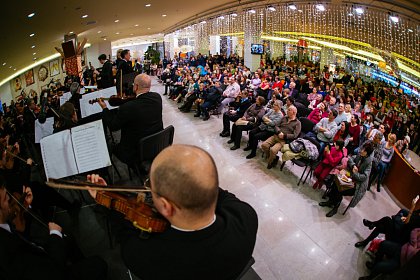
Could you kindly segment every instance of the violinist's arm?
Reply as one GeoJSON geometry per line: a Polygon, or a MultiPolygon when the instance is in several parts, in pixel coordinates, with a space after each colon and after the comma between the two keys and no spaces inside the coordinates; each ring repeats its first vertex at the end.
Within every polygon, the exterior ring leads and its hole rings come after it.
{"type": "MultiPolygon", "coordinates": [[[[107,186],[107,182],[101,177],[97,174],[89,174],[91,175],[87,175],[87,180],[88,182],[104,186],[107,186]]],[[[93,190],[88,187],[89,194],[93,197],[92,198],[96,199],[97,191],[95,190],[93,190]]]]}

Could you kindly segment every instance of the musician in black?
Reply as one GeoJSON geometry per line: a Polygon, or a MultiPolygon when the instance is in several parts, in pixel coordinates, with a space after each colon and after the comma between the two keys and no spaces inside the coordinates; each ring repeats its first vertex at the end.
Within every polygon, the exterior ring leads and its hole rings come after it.
{"type": "Polygon", "coordinates": [[[103,65],[101,69],[96,70],[98,87],[99,89],[111,87],[115,84],[114,83],[112,68],[112,64],[107,58],[105,54],[101,54],[98,58],[99,61],[101,65],[103,65]]]}
{"type": "Polygon", "coordinates": [[[120,62],[116,78],[116,86],[117,92],[121,93],[125,93],[126,95],[130,95],[132,91],[131,89],[132,81],[131,79],[130,83],[127,78],[125,76],[134,72],[134,70],[131,64],[131,57],[130,50],[126,49],[121,52],[121,55],[122,61],[120,62]],[[121,85],[122,82],[122,87],[121,85]]]}

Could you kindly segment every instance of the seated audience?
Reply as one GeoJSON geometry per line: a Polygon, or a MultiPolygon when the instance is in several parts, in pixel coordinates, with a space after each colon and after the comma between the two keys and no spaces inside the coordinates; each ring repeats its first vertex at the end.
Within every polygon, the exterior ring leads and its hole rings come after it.
{"type": "Polygon", "coordinates": [[[247,91],[243,91],[240,97],[240,101],[235,103],[233,108],[223,114],[223,129],[221,133],[220,134],[221,137],[226,137],[230,136],[230,122],[235,122],[239,119],[244,115],[246,110],[251,106],[251,101],[249,100],[248,93],[247,91]]]}
{"type": "Polygon", "coordinates": [[[330,174],[331,170],[337,166],[340,162],[344,156],[343,150],[344,146],[344,141],[341,139],[339,139],[334,142],[334,144],[330,149],[328,145],[324,150],[324,154],[322,158],[323,158],[314,171],[314,174],[317,180],[313,186],[313,189],[319,189],[323,186],[325,178],[330,174]]]}

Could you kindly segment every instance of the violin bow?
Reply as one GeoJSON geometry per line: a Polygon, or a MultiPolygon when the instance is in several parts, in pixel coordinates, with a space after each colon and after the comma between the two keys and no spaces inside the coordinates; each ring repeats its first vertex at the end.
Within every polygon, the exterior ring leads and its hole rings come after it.
{"type": "MultiPolygon", "coordinates": [[[[49,229],[49,227],[42,219],[38,217],[31,211],[23,205],[21,201],[20,201],[7,190],[6,189],[7,194],[16,202],[19,207],[20,207],[26,212],[33,218],[43,226],[48,229],[49,229]]],[[[26,197],[26,192],[25,195],[26,197]]]]}
{"type": "Polygon", "coordinates": [[[54,179],[50,178],[46,183],[46,185],[53,188],[64,189],[87,190],[105,191],[120,192],[139,192],[137,193],[146,192],[151,192],[151,190],[147,188],[132,188],[119,186],[115,186],[109,185],[105,186],[92,183],[83,181],[71,181],[58,179],[54,179]]]}

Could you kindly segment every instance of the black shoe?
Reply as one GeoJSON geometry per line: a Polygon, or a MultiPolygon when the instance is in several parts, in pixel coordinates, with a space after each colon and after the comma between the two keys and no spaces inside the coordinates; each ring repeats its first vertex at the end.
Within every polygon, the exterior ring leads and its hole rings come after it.
{"type": "Polygon", "coordinates": [[[234,145],[234,146],[229,149],[231,150],[236,150],[240,148],[239,146],[234,145]]]}
{"type": "Polygon", "coordinates": [[[276,167],[279,161],[279,156],[276,156],[272,163],[272,167],[276,167]]]}
{"type": "Polygon", "coordinates": [[[325,202],[321,202],[320,201],[319,206],[324,207],[331,207],[332,205],[330,201],[323,201],[325,202]]]}
{"type": "Polygon", "coordinates": [[[367,242],[363,241],[362,241],[355,243],[354,247],[355,246],[357,248],[364,248],[367,244],[367,242]]]}
{"type": "Polygon", "coordinates": [[[245,157],[248,159],[250,159],[255,157],[256,155],[256,153],[255,152],[251,152],[250,154],[245,157]]]}
{"type": "Polygon", "coordinates": [[[375,227],[372,222],[366,219],[363,219],[363,224],[371,230],[375,227]]]}
{"type": "Polygon", "coordinates": [[[359,277],[358,280],[369,280],[374,279],[370,276],[362,276],[364,277],[359,277]]]}
{"type": "Polygon", "coordinates": [[[330,217],[334,216],[337,212],[338,210],[338,206],[335,207],[330,211],[326,214],[326,217],[330,217]]]}
{"type": "Polygon", "coordinates": [[[223,131],[219,134],[219,136],[223,137],[223,134],[227,131],[223,131]]]}
{"type": "Polygon", "coordinates": [[[222,137],[229,137],[230,136],[230,132],[228,131],[226,131],[222,133],[219,135],[222,137]]]}
{"type": "Polygon", "coordinates": [[[205,116],[203,119],[203,121],[205,121],[209,120],[210,116],[205,116]]]}
{"type": "Polygon", "coordinates": [[[252,148],[249,146],[247,146],[242,150],[246,151],[250,151],[252,148]]]}
{"type": "Polygon", "coordinates": [[[234,142],[235,141],[231,139],[226,143],[230,144],[234,142]]]}
{"type": "Polygon", "coordinates": [[[272,169],[273,167],[272,163],[270,163],[267,165],[267,169],[272,169]]]}
{"type": "Polygon", "coordinates": [[[162,94],[165,95],[167,95],[167,93],[162,94]]]}
{"type": "Polygon", "coordinates": [[[377,186],[377,192],[380,192],[380,186],[377,186]]]}
{"type": "Polygon", "coordinates": [[[196,113],[195,115],[194,113],[194,117],[200,117],[200,113],[196,113]]]}

